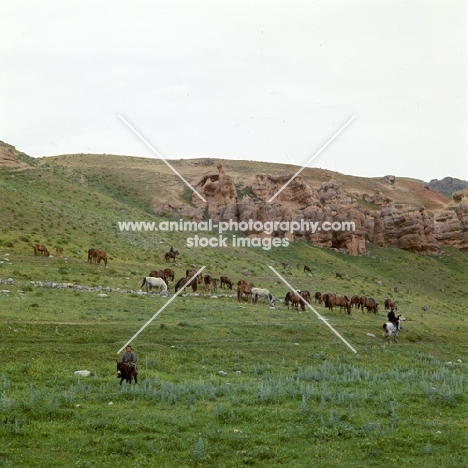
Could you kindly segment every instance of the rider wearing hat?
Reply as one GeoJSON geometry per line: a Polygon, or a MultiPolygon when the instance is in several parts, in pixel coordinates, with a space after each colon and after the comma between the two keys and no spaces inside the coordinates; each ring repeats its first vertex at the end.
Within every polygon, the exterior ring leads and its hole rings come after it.
{"type": "Polygon", "coordinates": [[[394,309],[395,308],[391,307],[390,311],[387,316],[390,322],[392,322],[398,329],[399,325],[399,321],[395,314],[394,309]]]}

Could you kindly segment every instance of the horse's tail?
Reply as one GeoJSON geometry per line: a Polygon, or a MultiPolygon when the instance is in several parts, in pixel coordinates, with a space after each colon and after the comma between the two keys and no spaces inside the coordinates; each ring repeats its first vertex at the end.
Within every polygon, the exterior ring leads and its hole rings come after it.
{"type": "Polygon", "coordinates": [[[386,336],[388,332],[387,325],[385,322],[382,327],[382,332],[384,336],[386,336]]]}
{"type": "Polygon", "coordinates": [[[146,283],[146,277],[144,277],[143,281],[140,287],[141,290],[146,283]]]}

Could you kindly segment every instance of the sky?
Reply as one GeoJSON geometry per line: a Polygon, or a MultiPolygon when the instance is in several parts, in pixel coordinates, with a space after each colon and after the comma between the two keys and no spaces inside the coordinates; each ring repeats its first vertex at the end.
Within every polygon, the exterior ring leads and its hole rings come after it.
{"type": "Polygon", "coordinates": [[[428,180],[450,176],[468,180],[468,1],[399,0],[251,1],[16,1],[2,0],[0,7],[0,139],[35,157],[77,153],[102,153],[149,157],[157,157],[124,123],[119,114],[131,124],[161,156],[168,159],[211,158],[266,161],[304,165],[354,116],[354,120],[308,165],[370,178],[389,174],[428,180]]]}

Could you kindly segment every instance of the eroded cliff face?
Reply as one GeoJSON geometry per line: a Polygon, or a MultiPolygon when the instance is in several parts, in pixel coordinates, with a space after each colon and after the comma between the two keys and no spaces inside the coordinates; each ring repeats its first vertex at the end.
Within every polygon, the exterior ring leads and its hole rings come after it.
{"type": "Polygon", "coordinates": [[[424,208],[417,209],[408,205],[399,204],[397,205],[390,205],[374,215],[374,223],[372,235],[368,236],[371,241],[377,245],[382,246],[392,246],[413,252],[422,253],[429,255],[436,255],[439,250],[439,246],[434,234],[434,222],[427,212],[424,208]]]}
{"type": "MultiPolygon", "coordinates": [[[[161,203],[154,209],[158,214],[170,213],[189,217],[193,220],[202,220],[207,214],[215,221],[251,221],[274,222],[295,221],[310,228],[288,232],[277,229],[271,234],[252,230],[244,232],[251,237],[286,237],[292,240],[301,239],[320,247],[344,249],[354,256],[366,253],[366,240],[383,247],[391,246],[414,252],[436,256],[442,244],[468,251],[468,191],[461,191],[454,194],[453,199],[458,205],[449,210],[439,210],[431,214],[423,207],[414,207],[407,204],[396,204],[391,197],[377,190],[374,194],[348,194],[339,183],[332,179],[321,184],[318,190],[311,188],[300,175],[294,179],[283,189],[294,174],[275,176],[264,174],[255,175],[250,188],[251,196],[245,195],[239,200],[234,179],[225,173],[224,165],[219,165],[217,173],[204,175],[194,187],[205,198],[206,204],[196,194],[192,194],[192,203],[195,207],[184,204],[161,203]],[[365,201],[373,209],[366,209],[358,199],[365,201]],[[281,190],[272,202],[267,202],[281,190]]],[[[397,182],[392,178],[392,186],[397,182]]]]}

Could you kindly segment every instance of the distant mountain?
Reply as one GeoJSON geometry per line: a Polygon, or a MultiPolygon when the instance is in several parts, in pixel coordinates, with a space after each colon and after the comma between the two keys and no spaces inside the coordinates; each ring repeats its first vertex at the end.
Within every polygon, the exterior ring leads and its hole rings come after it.
{"type": "Polygon", "coordinates": [[[426,185],[431,189],[435,190],[451,198],[451,197],[454,192],[468,188],[468,181],[463,180],[451,177],[446,177],[441,180],[433,179],[426,185]]]}

